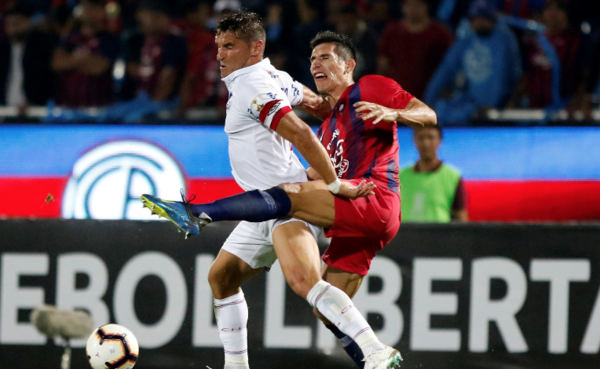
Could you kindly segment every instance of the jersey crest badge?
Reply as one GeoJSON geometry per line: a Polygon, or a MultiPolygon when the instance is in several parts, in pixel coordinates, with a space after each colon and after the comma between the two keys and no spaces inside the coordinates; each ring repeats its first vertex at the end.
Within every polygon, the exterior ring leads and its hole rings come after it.
{"type": "Polygon", "coordinates": [[[251,102],[250,113],[255,119],[259,119],[260,113],[264,107],[264,104],[260,98],[261,97],[256,96],[251,102]]]}
{"type": "Polygon", "coordinates": [[[254,109],[253,110],[257,111],[255,112],[260,112],[264,106],[265,105],[260,103],[256,100],[257,99],[253,100],[253,105],[254,109]]]}

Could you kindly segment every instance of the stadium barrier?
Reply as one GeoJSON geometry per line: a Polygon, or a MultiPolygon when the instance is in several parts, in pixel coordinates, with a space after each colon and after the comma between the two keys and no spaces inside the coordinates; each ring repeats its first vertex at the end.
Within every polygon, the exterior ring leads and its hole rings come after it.
{"type": "MultiPolygon", "coordinates": [[[[403,225],[397,237],[374,260],[369,277],[354,300],[356,306],[366,315],[382,341],[400,349],[405,356],[405,368],[597,368],[600,363],[600,225],[537,225],[468,224],[464,225],[403,225]]],[[[73,220],[22,220],[0,220],[0,368],[26,368],[57,367],[62,350],[58,342],[48,342],[28,322],[29,311],[44,303],[56,305],[62,309],[84,309],[91,313],[96,325],[114,321],[129,328],[136,334],[141,346],[138,368],[222,368],[223,355],[213,318],[211,294],[206,277],[213,259],[235,223],[210,224],[200,237],[185,241],[169,222],[73,220]]],[[[353,368],[352,364],[330,333],[319,324],[307,304],[287,287],[278,264],[243,287],[250,310],[249,334],[250,356],[254,368],[353,368]]],[[[73,369],[88,368],[82,342],[73,342],[73,369]]]]}
{"type": "MultiPolygon", "coordinates": [[[[222,127],[73,125],[0,125],[0,193],[4,194],[0,210],[0,217],[126,219],[139,220],[151,218],[139,205],[139,196],[147,192],[166,199],[178,199],[181,187],[189,194],[197,194],[196,202],[207,202],[241,192],[231,173],[227,136],[222,127]],[[114,194],[110,206],[106,206],[105,194],[114,194]]],[[[443,161],[461,171],[467,193],[469,219],[473,221],[600,221],[600,127],[541,127],[535,128],[497,127],[493,128],[452,128],[444,131],[444,140],[439,153],[443,161]]],[[[400,167],[414,164],[418,159],[411,129],[402,128],[397,131],[400,148],[400,167]]]]}

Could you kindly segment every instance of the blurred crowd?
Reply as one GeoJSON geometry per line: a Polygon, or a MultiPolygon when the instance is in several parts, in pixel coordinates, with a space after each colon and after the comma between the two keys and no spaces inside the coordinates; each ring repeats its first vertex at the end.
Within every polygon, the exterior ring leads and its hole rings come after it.
{"type": "Polygon", "coordinates": [[[309,87],[314,86],[309,70],[310,40],[320,31],[329,29],[351,36],[356,43],[358,64],[355,78],[374,73],[391,77],[413,94],[435,108],[440,121],[446,125],[463,124],[493,108],[537,108],[561,110],[589,118],[600,94],[600,0],[212,0],[3,0],[0,4],[0,106],[12,106],[25,116],[28,107],[52,104],[72,108],[104,107],[133,100],[142,95],[155,102],[170,101],[177,116],[184,116],[188,109],[198,107],[216,107],[223,113],[228,94],[220,78],[214,38],[215,25],[225,13],[244,8],[262,15],[267,35],[266,55],[276,67],[287,71],[295,78],[309,87]]]}

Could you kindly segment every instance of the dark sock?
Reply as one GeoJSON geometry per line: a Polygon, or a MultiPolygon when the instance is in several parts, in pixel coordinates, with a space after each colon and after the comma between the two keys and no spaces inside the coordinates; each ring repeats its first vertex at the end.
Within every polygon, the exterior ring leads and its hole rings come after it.
{"type": "Polygon", "coordinates": [[[349,337],[339,330],[336,326],[332,325],[325,325],[336,337],[341,342],[343,347],[346,352],[359,368],[364,369],[365,362],[363,361],[364,357],[361,349],[358,344],[349,337]]]}
{"type": "Polygon", "coordinates": [[[279,187],[274,187],[267,190],[253,190],[205,204],[190,204],[192,212],[196,217],[203,213],[211,217],[212,221],[235,220],[243,220],[253,222],[260,222],[285,216],[291,211],[291,201],[285,190],[279,187]]]}

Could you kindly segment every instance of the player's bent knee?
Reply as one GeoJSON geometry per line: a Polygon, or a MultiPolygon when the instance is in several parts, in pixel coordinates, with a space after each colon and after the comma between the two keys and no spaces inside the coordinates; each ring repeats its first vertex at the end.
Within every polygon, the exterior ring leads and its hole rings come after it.
{"type": "Polygon", "coordinates": [[[293,276],[286,276],[286,280],[291,289],[298,295],[304,299],[306,299],[309,293],[315,285],[321,279],[318,273],[312,273],[304,271],[305,272],[300,272],[293,276]]]}
{"type": "Polygon", "coordinates": [[[213,293],[218,292],[218,288],[220,284],[220,279],[218,271],[213,268],[212,267],[209,271],[208,277],[208,281],[213,293]]]}
{"type": "Polygon", "coordinates": [[[231,276],[227,273],[225,273],[217,268],[211,268],[208,275],[208,281],[212,291],[214,298],[218,299],[222,299],[230,296],[236,293],[239,289],[239,285],[233,282],[231,276]]]}
{"type": "Polygon", "coordinates": [[[288,284],[293,291],[298,295],[304,299],[308,296],[309,291],[310,291],[312,286],[309,286],[307,278],[301,278],[303,279],[291,280],[293,281],[288,281],[288,284]]]}

